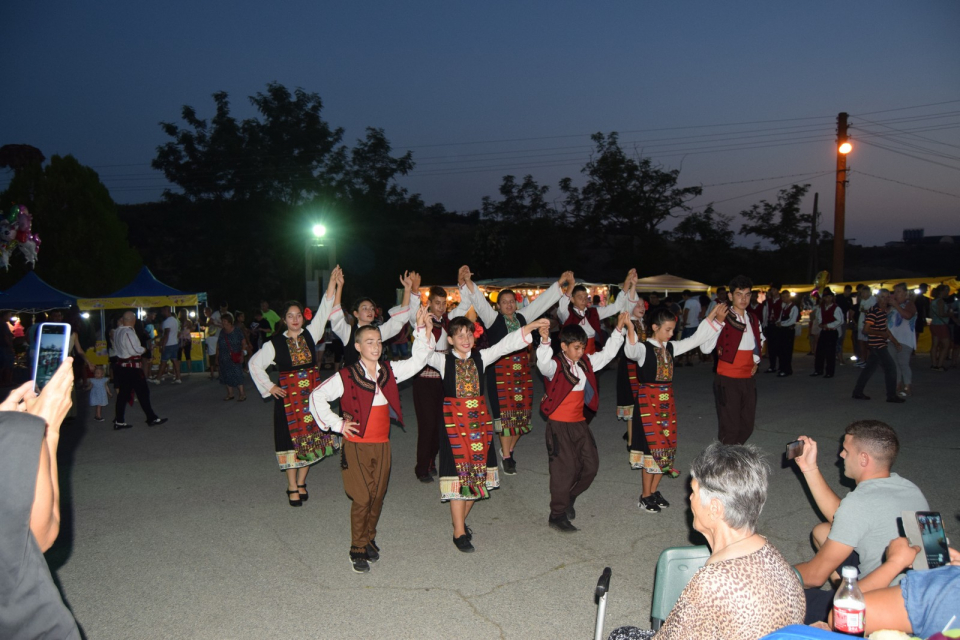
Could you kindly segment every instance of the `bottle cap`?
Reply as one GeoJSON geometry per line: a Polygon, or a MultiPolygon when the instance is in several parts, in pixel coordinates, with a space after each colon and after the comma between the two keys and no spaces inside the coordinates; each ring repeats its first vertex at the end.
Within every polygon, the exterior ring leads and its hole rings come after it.
{"type": "Polygon", "coordinates": [[[854,566],[849,565],[847,566],[843,566],[841,572],[842,577],[846,579],[851,578],[858,578],[858,569],[854,566]]]}

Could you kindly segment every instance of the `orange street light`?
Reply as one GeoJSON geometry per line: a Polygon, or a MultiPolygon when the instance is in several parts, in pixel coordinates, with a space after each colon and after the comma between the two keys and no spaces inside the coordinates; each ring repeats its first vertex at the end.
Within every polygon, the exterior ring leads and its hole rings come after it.
{"type": "Polygon", "coordinates": [[[838,152],[845,155],[848,154],[852,151],[852,145],[848,142],[844,142],[838,146],[838,152]]]}

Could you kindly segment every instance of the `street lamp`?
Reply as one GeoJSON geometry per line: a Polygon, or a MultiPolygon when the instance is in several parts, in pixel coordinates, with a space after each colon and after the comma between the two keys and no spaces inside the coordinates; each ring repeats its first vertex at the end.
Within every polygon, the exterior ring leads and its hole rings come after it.
{"type": "Polygon", "coordinates": [[[324,237],[326,233],[326,227],[321,224],[315,224],[312,228],[312,232],[315,238],[319,239],[324,237]]]}
{"type": "Polygon", "coordinates": [[[336,263],[335,244],[332,240],[327,239],[327,227],[321,223],[314,223],[310,229],[311,233],[305,239],[305,270],[306,292],[305,302],[308,308],[313,308],[319,305],[321,283],[326,283],[329,278],[330,271],[336,263]],[[323,267],[322,260],[318,260],[317,252],[318,248],[324,248],[327,257],[328,267],[323,267]],[[314,264],[315,260],[318,264],[314,264]]]}
{"type": "Polygon", "coordinates": [[[839,153],[845,155],[851,152],[853,148],[851,143],[847,141],[839,145],[838,150],[839,153]]]}

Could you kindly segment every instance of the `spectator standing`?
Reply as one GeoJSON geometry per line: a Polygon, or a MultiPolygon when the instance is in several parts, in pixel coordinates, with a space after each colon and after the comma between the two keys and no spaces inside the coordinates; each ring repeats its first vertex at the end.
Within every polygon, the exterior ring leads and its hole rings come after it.
{"type": "Polygon", "coordinates": [[[181,361],[187,363],[187,374],[189,377],[190,371],[193,323],[189,318],[186,309],[181,309],[178,314],[178,318],[180,327],[179,340],[179,349],[178,354],[181,361]]]}
{"type": "Polygon", "coordinates": [[[860,348],[858,354],[859,359],[856,366],[860,368],[865,368],[869,353],[869,338],[864,332],[864,326],[867,313],[877,302],[876,296],[872,294],[870,287],[863,285],[858,285],[858,300],[857,307],[858,311],[857,324],[857,337],[860,348]]]}
{"type": "Polygon", "coordinates": [[[916,339],[915,326],[917,315],[915,304],[908,299],[908,292],[906,283],[900,283],[894,286],[893,299],[887,319],[889,330],[899,344],[899,348],[895,347],[893,342],[888,344],[888,350],[896,365],[897,373],[897,392],[899,397],[905,397],[911,394],[912,373],[910,365],[910,359],[916,347],[916,339]]]}
{"type": "Polygon", "coordinates": [[[838,336],[836,348],[836,363],[843,366],[843,344],[847,331],[848,324],[850,319],[850,312],[853,307],[852,296],[852,287],[849,285],[845,285],[842,293],[837,296],[836,302],[843,315],[843,320],[838,329],[838,336]]]}
{"type": "Polygon", "coordinates": [[[217,351],[218,335],[221,328],[221,313],[218,311],[213,311],[211,307],[205,307],[206,322],[205,337],[207,352],[210,368],[209,379],[213,379],[215,372],[218,372],[217,351]]]}
{"type": "Polygon", "coordinates": [[[929,288],[929,284],[923,283],[918,286],[920,292],[916,297],[914,301],[917,311],[917,320],[915,325],[915,329],[917,337],[917,342],[919,342],[919,337],[923,332],[927,324],[927,320],[930,316],[931,299],[926,295],[929,288]]]}
{"type": "Polygon", "coordinates": [[[950,311],[946,299],[949,293],[949,288],[946,284],[934,288],[932,301],[930,305],[930,328],[932,339],[931,354],[932,368],[937,371],[945,371],[944,362],[950,346],[950,331],[949,327],[950,311]]]}
{"type": "Polygon", "coordinates": [[[174,377],[173,384],[182,384],[179,355],[180,333],[180,325],[177,319],[173,314],[170,307],[161,307],[162,320],[159,340],[161,355],[159,368],[157,377],[150,381],[159,385],[166,372],[168,362],[172,360],[174,377]]]}
{"type": "Polygon", "coordinates": [[[152,310],[148,310],[143,316],[142,320],[137,328],[137,332],[145,349],[142,358],[142,365],[146,378],[150,381],[153,377],[153,371],[154,349],[156,345],[156,329],[155,325],[156,315],[152,310]]]}
{"type": "Polygon", "coordinates": [[[872,376],[877,366],[881,366],[884,370],[885,386],[888,403],[903,403],[904,399],[898,396],[896,392],[896,366],[887,348],[887,342],[892,341],[896,347],[900,344],[890,333],[887,323],[887,314],[889,310],[889,303],[890,291],[884,288],[879,290],[877,297],[877,304],[867,312],[864,327],[864,332],[869,338],[868,344],[870,352],[865,366],[861,372],[853,392],[853,399],[870,400],[864,393],[866,384],[872,376]]]}
{"type": "Polygon", "coordinates": [[[222,327],[218,339],[219,382],[227,387],[227,394],[224,401],[234,400],[234,388],[238,390],[237,402],[247,400],[243,385],[243,365],[244,353],[248,345],[241,331],[236,327],[233,315],[228,312],[221,314],[221,323],[222,327]]]}
{"type": "Polygon", "coordinates": [[[834,376],[836,360],[836,342],[839,338],[839,330],[845,320],[842,310],[835,301],[835,296],[831,289],[827,288],[823,293],[823,300],[819,312],[819,325],[820,333],[815,358],[815,371],[810,377],[820,376],[826,371],[824,378],[830,378],[834,376]]]}
{"type": "MultiPolygon", "coordinates": [[[[682,332],[680,340],[692,337],[696,332],[700,322],[701,308],[698,297],[693,295],[691,291],[685,289],[682,294],[683,301],[682,318],[682,332]]],[[[696,351],[691,349],[688,353],[684,354],[684,358],[687,366],[692,366],[696,351]]]]}
{"type": "Polygon", "coordinates": [[[266,332],[264,338],[268,338],[272,336],[276,330],[277,323],[279,323],[281,319],[272,309],[270,309],[268,301],[262,299],[260,306],[262,318],[267,324],[269,328],[266,332]]]}
{"type": "Polygon", "coordinates": [[[237,310],[234,315],[236,329],[241,332],[245,341],[244,352],[243,369],[246,373],[248,360],[252,355],[253,350],[250,345],[251,341],[251,333],[245,322],[245,312],[237,310]]]}

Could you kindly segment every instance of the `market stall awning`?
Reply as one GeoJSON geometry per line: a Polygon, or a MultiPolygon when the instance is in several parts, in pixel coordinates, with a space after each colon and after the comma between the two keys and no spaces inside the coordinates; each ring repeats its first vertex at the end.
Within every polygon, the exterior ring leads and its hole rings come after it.
{"type": "MultiPolygon", "coordinates": [[[[826,286],[835,292],[842,292],[845,286],[849,285],[854,288],[859,284],[864,284],[873,289],[884,287],[890,289],[896,284],[904,281],[910,291],[916,288],[921,284],[927,284],[931,286],[942,284],[948,284],[953,289],[957,289],[960,284],[957,274],[948,276],[914,277],[905,277],[882,280],[867,280],[840,282],[828,282],[826,286]]],[[[804,284],[791,284],[783,285],[783,289],[795,292],[804,292],[811,291],[815,286],[811,283],[804,284]]]]}
{"type": "Polygon", "coordinates": [[[76,297],[61,291],[49,285],[31,270],[19,281],[4,292],[0,299],[0,308],[25,313],[38,313],[56,309],[68,308],[78,302],[76,297]]]}
{"type": "Polygon", "coordinates": [[[145,265],[130,284],[107,296],[96,298],[81,298],[76,302],[82,310],[118,309],[148,307],[175,306],[196,306],[199,302],[199,294],[182,292],[159,281],[145,265]]]}
{"type": "Polygon", "coordinates": [[[711,287],[707,284],[664,273],[660,275],[646,277],[638,279],[637,284],[637,290],[643,292],[662,292],[666,293],[677,292],[681,292],[685,290],[696,291],[706,291],[711,287]]]}

